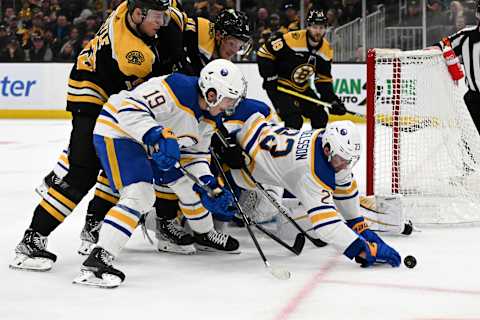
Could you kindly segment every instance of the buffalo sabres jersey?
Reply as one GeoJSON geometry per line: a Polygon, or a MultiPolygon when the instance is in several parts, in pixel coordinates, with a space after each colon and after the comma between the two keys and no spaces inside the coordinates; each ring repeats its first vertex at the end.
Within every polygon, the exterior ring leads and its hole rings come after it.
{"type": "Polygon", "coordinates": [[[112,95],[103,108],[97,120],[94,134],[117,139],[131,139],[143,145],[143,135],[152,128],[160,126],[171,128],[177,137],[181,152],[181,162],[190,166],[198,164],[194,170],[199,176],[204,175],[197,172],[211,173],[208,167],[210,160],[209,146],[211,138],[217,126],[218,117],[213,117],[207,112],[201,110],[198,102],[200,92],[197,84],[198,78],[175,73],[167,76],[152,78],[131,91],[122,91],[118,94],[112,95]]]}
{"type": "Polygon", "coordinates": [[[308,81],[310,77],[315,76],[315,82],[324,100],[329,101],[334,100],[331,96],[333,92],[331,69],[331,65],[333,58],[333,50],[327,40],[324,37],[317,48],[309,47],[308,40],[307,30],[300,30],[287,33],[279,37],[272,38],[262,45],[257,52],[257,59],[260,73],[262,77],[268,81],[278,78],[277,84],[283,87],[300,92],[305,92],[309,87],[308,81]]]}
{"type": "MultiPolygon", "coordinates": [[[[140,37],[136,31],[132,29],[127,20],[128,10],[126,1],[119,5],[100,28],[96,35],[79,54],[70,74],[68,83],[67,110],[97,116],[109,96],[125,89],[130,90],[150,77],[171,73],[171,61],[163,61],[174,50],[169,47],[169,41],[163,37],[161,47],[157,44],[157,38],[150,38],[140,37]],[[159,49],[162,53],[162,60],[159,55],[159,49]]],[[[174,8],[170,8],[171,20],[168,29],[177,29],[180,36],[183,32],[184,23],[183,21],[184,15],[174,8]]]]}
{"type": "MultiPolygon", "coordinates": [[[[357,217],[359,213],[357,184],[350,174],[337,183],[336,175],[323,153],[322,142],[322,130],[293,130],[269,123],[268,107],[262,103],[254,100],[247,99],[238,106],[235,114],[223,120],[225,127],[252,159],[248,167],[254,178],[261,183],[284,187],[298,198],[306,209],[313,226],[323,240],[340,248],[343,252],[358,236],[344,224],[341,216],[337,212],[337,208],[347,220],[357,217]]],[[[243,172],[234,170],[232,174],[239,185],[250,189],[255,188],[255,184],[243,172]]]]}

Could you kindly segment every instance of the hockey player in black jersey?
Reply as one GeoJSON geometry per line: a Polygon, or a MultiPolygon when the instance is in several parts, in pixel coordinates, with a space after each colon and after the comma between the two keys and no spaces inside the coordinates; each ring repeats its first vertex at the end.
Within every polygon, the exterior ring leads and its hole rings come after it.
{"type": "Polygon", "coordinates": [[[187,56],[190,61],[191,69],[186,72],[198,76],[202,68],[209,62],[215,59],[220,58],[230,60],[237,54],[247,52],[251,46],[251,33],[248,19],[246,15],[242,12],[231,9],[227,9],[220,12],[214,21],[199,17],[188,18],[184,34],[184,44],[187,51],[187,56]]]}
{"type": "MultiPolygon", "coordinates": [[[[120,4],[100,28],[96,35],[79,54],[70,74],[68,82],[67,110],[72,113],[72,129],[68,152],[66,176],[61,177],[54,173],[49,174],[42,201],[35,209],[31,223],[15,250],[16,256],[10,266],[14,268],[45,271],[51,268],[56,259],[54,254],[46,250],[47,238],[75,208],[80,201],[95,184],[101,167],[93,146],[93,129],[98,116],[109,96],[122,90],[132,88],[149,78],[170,72],[169,66],[163,65],[158,53],[156,39],[160,28],[168,26],[169,22],[176,23],[180,20],[173,17],[174,13],[169,0],[127,0],[120,4]]],[[[183,22],[179,27],[180,37],[183,26],[183,22]]],[[[165,46],[164,51],[174,53],[165,46]]],[[[161,39],[162,42],[169,43],[168,39],[161,39]]]]}
{"type": "Polygon", "coordinates": [[[332,103],[331,114],[342,115],[346,113],[346,109],[339,97],[335,95],[332,84],[331,65],[333,57],[333,51],[324,35],[326,30],[327,20],[322,10],[310,9],[306,21],[307,26],[305,30],[293,31],[267,41],[257,52],[257,58],[260,75],[264,78],[263,86],[279,115],[284,122],[286,127],[301,129],[303,122],[302,116],[310,119],[313,128],[322,128],[326,126],[328,119],[328,114],[323,108],[298,97],[293,94],[298,93],[316,98],[314,92],[309,86],[309,79],[315,76],[315,85],[323,101],[332,103]],[[292,94],[279,91],[279,87],[289,90],[292,94]]]}

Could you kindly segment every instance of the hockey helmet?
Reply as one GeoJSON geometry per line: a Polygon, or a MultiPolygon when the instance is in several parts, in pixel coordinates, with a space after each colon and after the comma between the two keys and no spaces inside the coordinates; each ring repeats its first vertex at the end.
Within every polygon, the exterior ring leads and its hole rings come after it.
{"type": "Polygon", "coordinates": [[[309,10],[306,20],[306,24],[307,26],[318,25],[326,25],[327,23],[327,19],[325,15],[324,14],[323,10],[313,8],[309,10]]]}
{"type": "Polygon", "coordinates": [[[248,18],[245,13],[231,9],[227,9],[221,11],[216,18],[214,22],[215,27],[215,31],[219,31],[222,36],[232,36],[241,40],[245,42],[249,42],[251,38],[251,32],[248,18]]]}
{"type": "Polygon", "coordinates": [[[128,11],[132,13],[135,8],[140,8],[145,14],[144,13],[145,17],[148,10],[153,10],[164,11],[168,9],[170,5],[170,0],[128,0],[127,3],[128,11]]]}
{"type": "Polygon", "coordinates": [[[322,148],[328,146],[330,150],[328,157],[329,163],[335,155],[336,155],[347,161],[348,168],[352,168],[359,161],[361,150],[360,134],[354,123],[348,120],[338,121],[332,122],[327,125],[322,137],[322,148]]]}
{"type": "Polygon", "coordinates": [[[198,81],[200,89],[209,109],[213,108],[221,102],[223,98],[229,98],[234,100],[232,107],[227,110],[225,114],[229,115],[233,114],[237,105],[246,95],[247,87],[247,83],[243,74],[237,66],[230,61],[223,59],[215,59],[207,64],[201,71],[198,81]],[[210,103],[207,98],[207,93],[213,90],[217,94],[217,99],[210,103]]]}

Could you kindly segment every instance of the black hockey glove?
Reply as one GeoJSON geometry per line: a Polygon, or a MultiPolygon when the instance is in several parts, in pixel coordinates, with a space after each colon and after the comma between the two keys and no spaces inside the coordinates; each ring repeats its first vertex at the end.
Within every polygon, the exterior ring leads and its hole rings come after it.
{"type": "Polygon", "coordinates": [[[228,146],[225,146],[220,140],[217,135],[213,135],[212,138],[211,145],[213,149],[219,157],[222,162],[226,164],[232,169],[241,169],[245,167],[246,161],[245,163],[246,158],[241,148],[236,143],[232,143],[231,138],[227,137],[228,146]]]}
{"type": "Polygon", "coordinates": [[[278,75],[273,75],[275,76],[272,76],[264,78],[263,87],[264,90],[274,92],[277,90],[277,85],[278,75]]]}
{"type": "Polygon", "coordinates": [[[331,104],[330,114],[337,115],[345,115],[347,110],[343,102],[336,100],[338,101],[333,101],[331,104]]]}

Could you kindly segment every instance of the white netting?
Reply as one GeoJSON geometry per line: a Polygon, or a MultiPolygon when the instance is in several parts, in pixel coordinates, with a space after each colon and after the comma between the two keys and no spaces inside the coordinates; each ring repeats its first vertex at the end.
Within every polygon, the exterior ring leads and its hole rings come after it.
{"type": "Polygon", "coordinates": [[[373,141],[369,141],[369,152],[373,152],[374,161],[373,178],[374,192],[377,195],[402,194],[405,212],[416,224],[468,223],[480,221],[480,137],[463,100],[463,92],[451,79],[440,51],[409,51],[405,52],[376,50],[374,76],[375,95],[373,110],[375,116],[373,141]]]}

